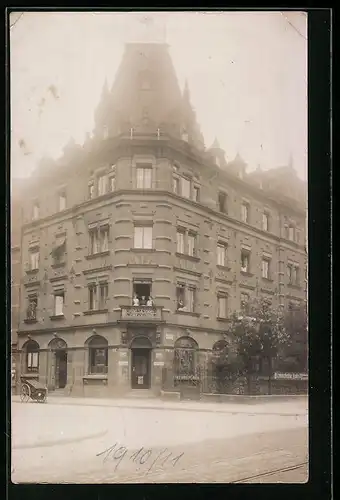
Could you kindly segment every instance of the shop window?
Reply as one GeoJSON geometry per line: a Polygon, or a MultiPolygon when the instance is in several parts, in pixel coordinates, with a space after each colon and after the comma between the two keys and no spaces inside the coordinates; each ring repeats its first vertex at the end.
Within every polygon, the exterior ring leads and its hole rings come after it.
{"type": "Polygon", "coordinates": [[[23,350],[25,354],[25,366],[24,368],[26,373],[35,373],[39,372],[39,345],[36,341],[30,340],[23,346],[23,350]]]}
{"type": "Polygon", "coordinates": [[[95,336],[88,342],[89,352],[89,374],[107,374],[108,370],[108,343],[106,339],[100,336],[95,336]]]}
{"type": "Polygon", "coordinates": [[[198,351],[198,345],[195,340],[189,337],[181,337],[175,341],[174,358],[174,366],[175,382],[179,383],[183,382],[187,382],[191,380],[194,382],[194,379],[191,378],[196,376],[197,353],[198,351]]]}

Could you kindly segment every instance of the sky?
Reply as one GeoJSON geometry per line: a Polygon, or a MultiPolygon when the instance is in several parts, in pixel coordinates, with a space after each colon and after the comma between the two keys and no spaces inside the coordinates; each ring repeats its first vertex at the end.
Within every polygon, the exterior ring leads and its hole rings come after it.
{"type": "MultiPolygon", "coordinates": [[[[300,178],[307,179],[307,14],[299,11],[279,12],[167,12],[147,13],[158,27],[163,28],[181,89],[187,78],[192,103],[203,133],[206,147],[210,147],[216,137],[225,151],[227,160],[232,160],[238,152],[248,164],[248,172],[260,165],[264,170],[288,164],[290,157],[300,178]]],[[[90,12],[18,12],[11,14],[10,29],[11,151],[11,177],[28,177],[42,157],[58,158],[71,137],[79,144],[83,144],[87,132],[91,133],[94,127],[94,111],[99,101],[105,78],[111,85],[122,57],[125,42],[133,41],[146,13],[90,12]]]]}

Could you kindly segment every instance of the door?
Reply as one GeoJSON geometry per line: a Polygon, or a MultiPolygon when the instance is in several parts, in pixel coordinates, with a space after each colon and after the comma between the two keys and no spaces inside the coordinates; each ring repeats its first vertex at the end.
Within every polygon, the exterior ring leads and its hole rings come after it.
{"type": "Polygon", "coordinates": [[[55,376],[56,384],[56,388],[57,388],[61,389],[66,387],[67,382],[67,352],[65,351],[57,351],[56,354],[56,372],[55,376]]]}
{"type": "Polygon", "coordinates": [[[150,357],[151,350],[147,349],[132,349],[132,371],[131,382],[132,388],[137,389],[146,389],[150,388],[150,357]]]}

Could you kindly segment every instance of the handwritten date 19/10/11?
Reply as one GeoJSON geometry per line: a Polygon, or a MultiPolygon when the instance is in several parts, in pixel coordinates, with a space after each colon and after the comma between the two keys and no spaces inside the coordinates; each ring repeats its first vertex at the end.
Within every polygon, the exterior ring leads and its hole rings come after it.
{"type": "MultiPolygon", "coordinates": [[[[153,450],[141,448],[134,452],[129,456],[129,460],[139,465],[143,465],[148,463],[153,454],[153,460],[147,472],[148,473],[156,464],[164,467],[166,463],[171,463],[175,468],[175,466],[184,454],[184,452],[176,456],[169,452],[167,448],[159,452],[154,454],[153,450]]],[[[128,455],[129,451],[125,446],[118,446],[117,442],[113,446],[97,454],[96,456],[104,456],[103,463],[105,463],[110,460],[117,462],[114,469],[116,471],[119,465],[124,459],[128,455]]]]}

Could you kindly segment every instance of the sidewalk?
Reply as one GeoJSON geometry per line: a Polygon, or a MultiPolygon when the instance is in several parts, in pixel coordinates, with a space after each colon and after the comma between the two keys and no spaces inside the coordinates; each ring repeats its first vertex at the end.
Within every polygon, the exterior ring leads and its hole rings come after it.
{"type": "MultiPolygon", "coordinates": [[[[211,412],[231,414],[266,415],[279,415],[286,416],[307,415],[308,411],[308,402],[307,398],[302,398],[291,400],[270,402],[268,399],[264,402],[258,402],[256,405],[243,403],[242,404],[232,403],[214,403],[198,401],[178,401],[174,402],[157,399],[116,399],[61,397],[53,396],[49,396],[46,404],[78,406],[97,407],[109,407],[152,410],[184,411],[207,412],[211,412]]],[[[20,396],[12,396],[12,403],[31,404],[36,404],[35,402],[21,403],[20,396]]]]}

